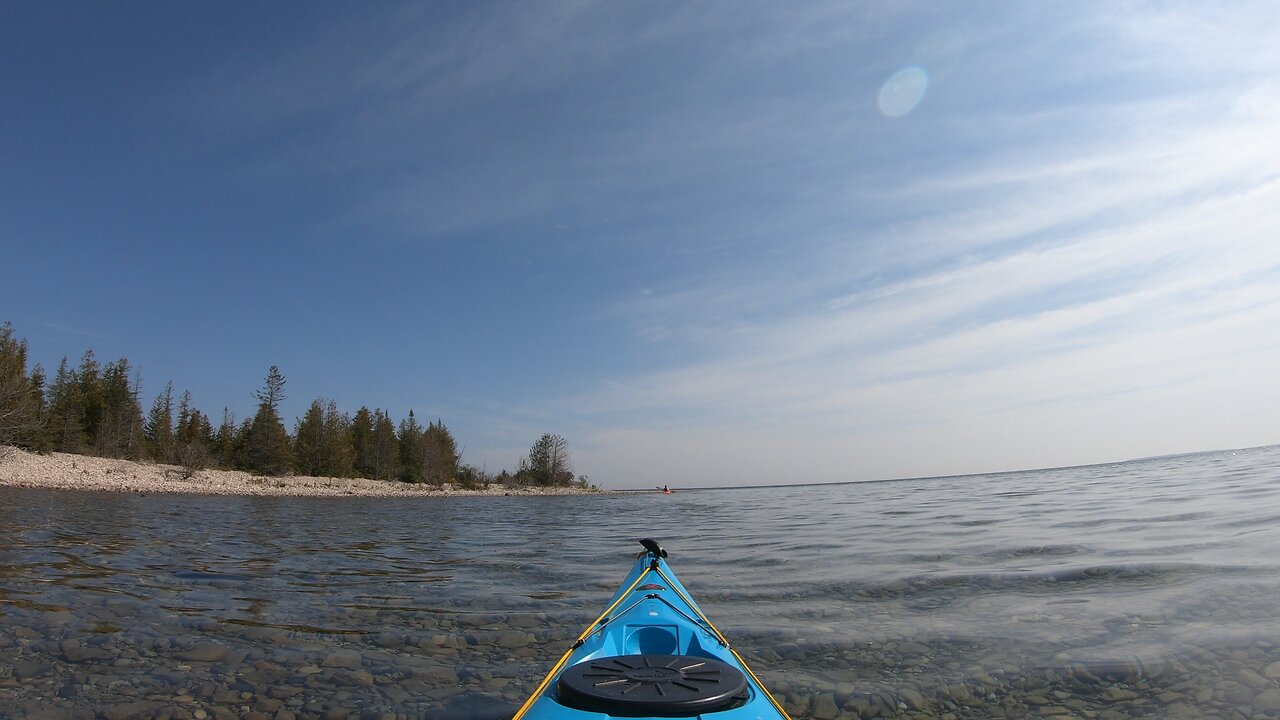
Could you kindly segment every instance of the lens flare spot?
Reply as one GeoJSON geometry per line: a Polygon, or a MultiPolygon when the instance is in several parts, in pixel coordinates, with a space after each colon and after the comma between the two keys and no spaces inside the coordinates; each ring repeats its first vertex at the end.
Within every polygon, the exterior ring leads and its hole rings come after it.
{"type": "Polygon", "coordinates": [[[900,117],[914,110],[924,97],[928,84],[928,77],[924,70],[915,66],[908,66],[896,72],[886,80],[880,90],[878,98],[878,107],[886,117],[900,117]]]}

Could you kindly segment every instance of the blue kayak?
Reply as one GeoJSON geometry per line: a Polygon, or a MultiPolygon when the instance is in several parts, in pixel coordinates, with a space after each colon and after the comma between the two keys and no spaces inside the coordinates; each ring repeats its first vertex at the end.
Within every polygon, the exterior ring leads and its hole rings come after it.
{"type": "Polygon", "coordinates": [[[653,540],[642,540],[645,549],[601,616],[588,626],[542,681],[512,720],[606,720],[610,718],[714,718],[718,720],[791,720],[725,638],[705,616],[666,563],[667,552],[653,540]]]}

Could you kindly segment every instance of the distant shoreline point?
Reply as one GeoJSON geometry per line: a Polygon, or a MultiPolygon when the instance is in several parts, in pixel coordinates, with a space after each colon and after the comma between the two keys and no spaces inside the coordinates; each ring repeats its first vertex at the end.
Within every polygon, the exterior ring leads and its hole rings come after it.
{"type": "Polygon", "coordinates": [[[63,453],[38,454],[11,447],[0,447],[0,486],[24,488],[149,494],[153,493],[207,495],[306,497],[478,497],[585,495],[610,494],[604,490],[589,488],[491,485],[487,488],[473,490],[447,485],[442,487],[373,479],[296,476],[268,477],[241,471],[206,469],[197,471],[189,478],[182,478],[183,470],[178,466],[63,453]]]}

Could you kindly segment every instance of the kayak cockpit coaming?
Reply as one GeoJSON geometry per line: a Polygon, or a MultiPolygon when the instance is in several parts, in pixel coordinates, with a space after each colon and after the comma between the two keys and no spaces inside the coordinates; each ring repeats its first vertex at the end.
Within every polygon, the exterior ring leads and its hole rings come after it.
{"type": "Polygon", "coordinates": [[[591,640],[617,646],[616,632],[611,632],[622,622],[622,647],[614,647],[615,654],[699,654],[679,651],[700,647],[701,641],[727,648],[729,644],[702,618],[657,594],[647,594],[611,616],[598,621],[596,629],[582,644],[587,646],[591,640]]]}

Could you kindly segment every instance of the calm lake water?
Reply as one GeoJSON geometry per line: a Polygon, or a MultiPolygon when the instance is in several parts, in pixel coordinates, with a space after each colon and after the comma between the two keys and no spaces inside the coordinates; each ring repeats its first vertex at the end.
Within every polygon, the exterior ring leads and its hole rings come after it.
{"type": "Polygon", "coordinates": [[[461,720],[507,718],[568,644],[601,609],[638,552],[637,537],[658,537],[670,551],[672,566],[705,610],[797,718],[943,717],[1280,718],[1280,448],[1269,447],[1058,470],[861,484],[576,497],[415,499],[297,499],[119,495],[0,489],[0,717],[170,718],[419,717],[461,720]]]}

